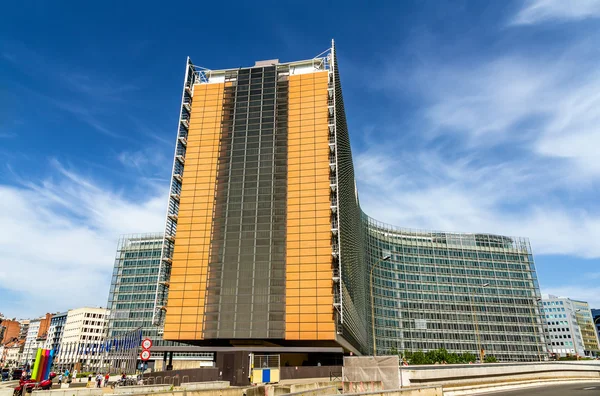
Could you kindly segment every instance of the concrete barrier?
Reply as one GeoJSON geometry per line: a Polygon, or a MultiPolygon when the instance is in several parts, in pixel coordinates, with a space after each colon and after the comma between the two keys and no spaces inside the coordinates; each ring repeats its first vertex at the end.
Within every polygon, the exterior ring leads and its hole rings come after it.
{"type": "Polygon", "coordinates": [[[441,386],[430,386],[428,387],[424,387],[406,388],[391,390],[386,390],[371,392],[358,393],[348,394],[348,396],[362,395],[377,396],[443,396],[444,394],[443,390],[441,386]]]}
{"type": "Polygon", "coordinates": [[[330,386],[334,386],[342,391],[344,388],[344,383],[341,381],[321,381],[319,382],[304,382],[296,384],[289,384],[290,389],[289,393],[293,393],[300,392],[307,390],[321,388],[325,388],[330,386]]]}
{"type": "Polygon", "coordinates": [[[334,395],[339,394],[338,386],[327,386],[329,387],[316,388],[312,389],[308,389],[298,392],[284,394],[282,395],[289,396],[319,396],[334,395]]]}
{"type": "MultiPolygon", "coordinates": [[[[215,388],[213,389],[209,388],[192,390],[184,390],[186,389],[176,390],[161,391],[155,392],[150,390],[149,392],[143,393],[130,393],[131,395],[144,396],[242,396],[244,389],[241,387],[230,387],[226,388],[220,389],[215,388]]],[[[70,396],[69,394],[64,396],[70,396]]]]}
{"type": "Polygon", "coordinates": [[[361,393],[379,391],[383,390],[383,383],[380,381],[374,381],[356,382],[345,381],[343,384],[343,394],[350,393],[361,393]]]}
{"type": "Polygon", "coordinates": [[[219,389],[209,389],[189,391],[184,391],[186,392],[183,396],[243,396],[243,388],[239,387],[229,387],[231,388],[219,389]]]}
{"type": "Polygon", "coordinates": [[[181,388],[190,391],[194,390],[215,389],[224,389],[230,387],[230,381],[212,381],[210,382],[196,382],[184,383],[180,386],[175,388],[177,389],[181,388]]]}
{"type": "Polygon", "coordinates": [[[47,390],[35,391],[32,394],[32,396],[103,396],[103,389],[99,388],[70,388],[68,389],[47,390]]]}
{"type": "Polygon", "coordinates": [[[147,385],[125,386],[116,386],[113,390],[113,394],[144,394],[158,392],[163,392],[167,391],[172,390],[172,385],[168,384],[169,385],[147,385]]]}
{"type": "Polygon", "coordinates": [[[591,362],[551,362],[529,363],[506,363],[459,365],[436,365],[401,367],[401,374],[403,381],[403,385],[443,385],[445,389],[451,387],[512,382],[517,381],[578,378],[589,379],[600,379],[600,362],[589,361],[591,362]]]}
{"type": "Polygon", "coordinates": [[[6,387],[4,388],[0,388],[0,396],[12,396],[14,390],[15,389],[6,387]]]}
{"type": "Polygon", "coordinates": [[[12,388],[16,387],[19,383],[19,380],[11,380],[9,381],[0,381],[0,388],[12,388]]]}
{"type": "Polygon", "coordinates": [[[340,381],[324,381],[310,382],[300,379],[298,383],[289,383],[289,379],[286,384],[279,384],[261,385],[248,388],[245,389],[245,396],[279,396],[283,395],[307,392],[313,389],[334,387],[339,390],[343,390],[343,383],[340,381]]]}
{"type": "Polygon", "coordinates": [[[230,384],[229,381],[214,381],[210,382],[195,382],[185,383],[180,386],[173,386],[169,384],[163,385],[145,385],[125,386],[115,387],[112,394],[143,394],[161,392],[176,390],[185,390],[189,391],[211,389],[221,389],[228,388],[230,384]]]}

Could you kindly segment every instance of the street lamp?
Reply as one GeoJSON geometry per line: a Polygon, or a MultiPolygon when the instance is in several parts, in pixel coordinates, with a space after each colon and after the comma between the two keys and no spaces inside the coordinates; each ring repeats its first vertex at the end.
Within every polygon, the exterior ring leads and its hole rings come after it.
{"type": "MultiPolygon", "coordinates": [[[[477,319],[477,316],[474,310],[472,294],[470,288],[467,289],[469,296],[471,309],[473,317],[475,328],[476,335],[476,339],[479,351],[480,362],[483,363],[483,353],[481,345],[477,319]]],[[[491,284],[487,283],[485,283],[480,286],[483,288],[487,287],[491,284]]]]}
{"type": "Polygon", "coordinates": [[[370,271],[370,283],[371,305],[371,310],[372,328],[373,356],[377,356],[376,347],[375,327],[374,312],[374,305],[373,282],[373,271],[377,265],[385,261],[389,261],[391,258],[391,254],[386,254],[377,262],[373,265],[370,271]]]}

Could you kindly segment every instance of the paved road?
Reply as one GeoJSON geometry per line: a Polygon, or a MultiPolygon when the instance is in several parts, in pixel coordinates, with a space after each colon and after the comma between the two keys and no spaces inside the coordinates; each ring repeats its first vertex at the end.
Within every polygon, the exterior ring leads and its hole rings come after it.
{"type": "MultiPolygon", "coordinates": [[[[595,396],[600,395],[600,382],[595,382],[587,383],[582,382],[578,383],[557,385],[550,385],[537,387],[525,388],[516,390],[487,393],[487,395],[526,396],[595,396]]],[[[482,392],[480,395],[484,395],[482,392]]]]}

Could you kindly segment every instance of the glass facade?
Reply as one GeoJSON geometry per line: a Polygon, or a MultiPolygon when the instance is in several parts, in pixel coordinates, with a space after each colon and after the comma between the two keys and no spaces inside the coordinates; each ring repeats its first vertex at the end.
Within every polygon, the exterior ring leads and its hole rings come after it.
{"type": "Polygon", "coordinates": [[[588,303],[583,301],[571,300],[573,304],[577,325],[579,326],[584,346],[584,353],[589,356],[591,355],[596,356],[600,353],[600,346],[594,323],[594,319],[588,303]]]}
{"type": "Polygon", "coordinates": [[[119,239],[107,305],[110,312],[108,324],[108,337],[118,337],[138,328],[142,328],[144,336],[149,337],[156,341],[159,346],[163,341],[158,332],[159,328],[151,324],[154,306],[158,271],[163,241],[163,233],[149,233],[147,234],[125,235],[119,239]]]}
{"type": "MultiPolygon", "coordinates": [[[[157,280],[161,253],[164,241],[162,232],[141,234],[124,235],[119,239],[108,300],[108,305],[109,312],[107,338],[112,339],[126,336],[136,329],[141,329],[143,337],[152,339],[154,347],[182,345],[163,340],[161,328],[153,325],[152,320],[157,284],[157,280]]],[[[213,353],[186,352],[188,353],[176,353],[174,358],[212,360],[213,353]]]]}
{"type": "Polygon", "coordinates": [[[212,232],[204,332],[205,338],[284,338],[285,290],[286,195],[287,177],[287,107],[288,79],[278,78],[279,74],[274,66],[228,71],[225,77],[222,124],[217,171],[215,208],[212,232]],[[235,80],[235,85],[226,83],[235,80]]]}
{"type": "Polygon", "coordinates": [[[378,222],[365,215],[363,216],[368,270],[373,273],[373,311],[377,353],[386,354],[392,349],[400,351],[424,351],[441,348],[457,353],[470,352],[476,355],[483,348],[484,353],[505,361],[531,361],[543,359],[547,355],[539,302],[541,297],[530,245],[527,239],[484,234],[433,232],[402,229],[378,222]]]}
{"type": "MultiPolygon", "coordinates": [[[[349,245],[360,240],[350,231],[360,224],[360,214],[353,189],[344,188],[343,205],[353,206],[352,216],[339,215],[337,193],[337,136],[340,136],[340,159],[350,159],[349,143],[339,79],[335,71],[334,51],[333,47],[321,56],[309,60],[287,63],[266,61],[249,68],[212,71],[196,67],[188,60],[182,99],[182,106],[167,217],[166,240],[159,271],[154,320],[157,325],[164,324],[165,339],[199,344],[230,343],[234,340],[269,340],[286,344],[315,342],[322,346],[344,346],[356,352],[363,350],[366,342],[364,293],[359,279],[364,258],[359,246],[349,245]],[[340,248],[340,238],[349,243],[340,248]]],[[[344,162],[339,181],[353,184],[352,165],[344,162]]]]}
{"type": "Polygon", "coordinates": [[[428,350],[442,347],[454,352],[485,352],[503,360],[539,360],[545,353],[544,333],[538,305],[539,288],[528,239],[490,235],[411,231],[382,224],[366,216],[360,209],[335,46],[312,59],[281,64],[278,60],[257,62],[254,67],[210,71],[187,61],[165,230],[165,244],[156,259],[156,290],[153,319],[155,325],[164,326],[164,339],[202,345],[236,345],[239,340],[292,346],[340,346],[355,353],[428,350]],[[382,255],[390,255],[389,260],[381,262],[382,255]]]}

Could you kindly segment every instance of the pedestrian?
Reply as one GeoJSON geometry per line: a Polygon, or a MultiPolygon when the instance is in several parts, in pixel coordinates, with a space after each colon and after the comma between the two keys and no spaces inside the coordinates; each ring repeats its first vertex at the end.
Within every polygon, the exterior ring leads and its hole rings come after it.
{"type": "Polygon", "coordinates": [[[61,373],[59,373],[58,378],[58,384],[60,385],[62,384],[63,374],[61,373]]]}
{"type": "Polygon", "coordinates": [[[96,382],[97,386],[95,387],[100,388],[101,388],[102,379],[104,378],[102,376],[99,372],[96,377],[96,382]]]}
{"type": "Polygon", "coordinates": [[[110,376],[108,372],[107,372],[104,377],[105,381],[104,382],[104,386],[105,388],[108,384],[108,383],[110,376]]]}
{"type": "Polygon", "coordinates": [[[88,378],[88,382],[91,382],[92,380],[92,373],[89,373],[88,378]]]}

